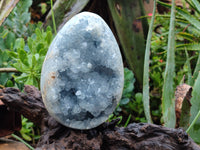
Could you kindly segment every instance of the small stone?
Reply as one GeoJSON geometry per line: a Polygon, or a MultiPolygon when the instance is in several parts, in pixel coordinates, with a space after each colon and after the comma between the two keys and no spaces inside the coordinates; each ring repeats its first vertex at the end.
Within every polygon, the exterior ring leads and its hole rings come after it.
{"type": "Polygon", "coordinates": [[[124,78],[123,64],[119,48],[115,38],[108,26],[101,17],[95,14],[87,12],[83,12],[70,19],[58,33],[52,43],[48,51],[43,65],[41,79],[41,90],[44,103],[48,111],[57,121],[66,126],[77,129],[88,129],[93,128],[101,124],[108,119],[109,115],[114,111],[121,97],[123,88],[124,78]]]}

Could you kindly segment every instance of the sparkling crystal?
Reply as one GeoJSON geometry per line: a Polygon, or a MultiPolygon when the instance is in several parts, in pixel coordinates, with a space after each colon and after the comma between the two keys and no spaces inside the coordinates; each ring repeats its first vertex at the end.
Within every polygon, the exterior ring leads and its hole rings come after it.
{"type": "Polygon", "coordinates": [[[88,129],[96,127],[108,119],[109,116],[114,110],[121,97],[124,79],[122,58],[121,57],[120,51],[115,38],[110,29],[101,17],[95,14],[87,12],[83,12],[70,19],[58,33],[52,43],[48,51],[42,68],[41,85],[41,90],[44,103],[49,113],[60,123],[68,127],[79,129],[88,129]]]}

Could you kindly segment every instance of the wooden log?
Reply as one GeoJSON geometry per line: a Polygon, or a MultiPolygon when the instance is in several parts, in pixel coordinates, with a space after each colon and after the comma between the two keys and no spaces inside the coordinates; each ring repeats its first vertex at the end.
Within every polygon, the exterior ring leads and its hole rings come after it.
{"type": "Polygon", "coordinates": [[[0,90],[0,98],[10,109],[18,112],[22,114],[37,125],[41,127],[41,132],[42,134],[36,148],[38,150],[42,149],[45,150],[55,149],[64,150],[131,150],[151,149],[156,150],[180,150],[184,149],[191,150],[200,150],[200,148],[181,128],[177,129],[172,129],[157,125],[144,123],[135,123],[129,124],[129,126],[125,128],[121,127],[116,127],[116,125],[119,120],[114,120],[111,122],[106,122],[99,126],[93,129],[87,130],[77,130],[68,128],[62,125],[49,115],[43,104],[41,95],[39,91],[35,87],[31,86],[25,86],[24,93],[20,92],[18,89],[12,88],[7,88],[0,90]]]}

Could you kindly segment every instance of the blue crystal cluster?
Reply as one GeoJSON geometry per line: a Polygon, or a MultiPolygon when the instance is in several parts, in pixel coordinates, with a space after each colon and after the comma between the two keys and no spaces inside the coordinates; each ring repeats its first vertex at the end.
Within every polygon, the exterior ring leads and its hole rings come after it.
{"type": "Polygon", "coordinates": [[[58,33],[52,43],[48,51],[42,68],[41,85],[41,90],[44,103],[49,113],[58,121],[65,126],[77,129],[88,129],[96,127],[108,119],[109,116],[114,110],[121,97],[124,79],[122,59],[119,48],[113,34],[110,29],[101,17],[95,14],[87,12],[83,12],[70,19],[58,33]]]}

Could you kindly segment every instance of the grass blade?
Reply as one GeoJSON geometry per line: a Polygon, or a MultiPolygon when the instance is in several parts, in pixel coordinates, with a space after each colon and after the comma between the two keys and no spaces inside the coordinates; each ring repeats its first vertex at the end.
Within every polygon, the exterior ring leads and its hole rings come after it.
{"type": "Polygon", "coordinates": [[[195,35],[185,32],[180,32],[176,35],[179,37],[181,37],[191,42],[194,42],[194,39],[197,37],[195,35]]]}
{"type": "Polygon", "coordinates": [[[156,4],[156,0],[154,0],[154,5],[153,14],[152,16],[150,25],[148,33],[146,46],[145,53],[144,67],[143,84],[143,103],[145,115],[148,123],[152,123],[151,115],[150,113],[149,94],[149,67],[150,55],[151,41],[153,29],[153,25],[155,18],[156,4]]]}
{"type": "Polygon", "coordinates": [[[174,90],[173,86],[174,82],[173,80],[175,69],[175,30],[175,0],[172,0],[172,4],[170,21],[170,25],[168,39],[167,57],[166,66],[164,77],[164,81],[162,99],[162,106],[164,125],[167,127],[174,128],[175,126],[176,119],[175,112],[175,103],[174,90]]]}
{"type": "Polygon", "coordinates": [[[51,5],[51,9],[52,19],[54,31],[55,34],[57,34],[56,25],[54,15],[53,4],[53,0],[50,0],[51,5]]]}
{"type": "Polygon", "coordinates": [[[131,114],[129,114],[128,118],[124,126],[125,127],[127,127],[129,123],[131,118],[131,114]]]}
{"type": "Polygon", "coordinates": [[[186,44],[180,44],[176,46],[176,50],[184,50],[186,48],[188,50],[196,51],[200,51],[200,43],[190,43],[186,44]]]}

